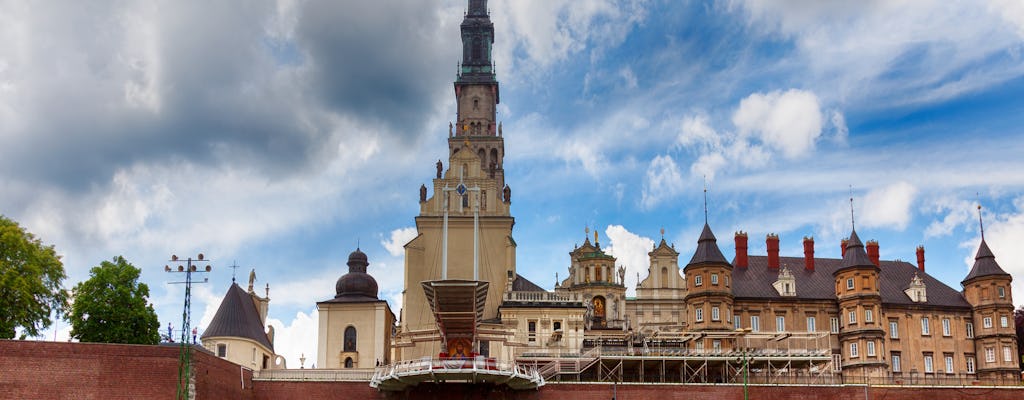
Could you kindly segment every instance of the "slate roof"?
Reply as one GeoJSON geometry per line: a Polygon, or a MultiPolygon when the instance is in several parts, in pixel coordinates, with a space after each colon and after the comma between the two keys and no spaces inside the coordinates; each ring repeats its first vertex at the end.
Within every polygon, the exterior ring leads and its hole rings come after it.
{"type": "MultiPolygon", "coordinates": [[[[732,272],[732,287],[735,298],[775,300],[785,300],[793,298],[780,296],[772,285],[777,279],[781,267],[788,267],[796,282],[797,299],[818,300],[835,300],[835,281],[833,273],[842,267],[844,260],[831,258],[815,258],[815,271],[805,270],[805,259],[801,257],[780,257],[780,269],[768,269],[767,264],[767,256],[752,256],[748,256],[749,267],[743,268],[735,267],[732,272]]],[[[893,261],[881,260],[880,265],[880,288],[883,305],[923,305],[939,307],[970,308],[969,304],[961,293],[924,272],[918,271],[914,265],[903,261],[893,261]],[[927,303],[913,303],[904,292],[916,272],[927,287],[927,303]]]]}
{"type": "Polygon", "coordinates": [[[540,292],[544,292],[546,290],[532,282],[528,280],[524,277],[516,273],[516,278],[512,286],[513,291],[540,292]]]}
{"type": "Polygon", "coordinates": [[[266,334],[258,312],[251,296],[236,283],[232,283],[224,297],[213,319],[202,335],[203,339],[210,337],[238,337],[250,339],[263,345],[273,352],[273,346],[266,334]]]}
{"type": "Polygon", "coordinates": [[[694,254],[688,265],[707,263],[729,264],[717,245],[717,240],[708,224],[705,223],[703,230],[698,240],[698,244],[694,254]]]}
{"type": "Polygon", "coordinates": [[[855,230],[853,230],[847,242],[846,248],[839,270],[843,269],[856,267],[867,266],[874,268],[876,267],[867,254],[861,241],[855,230]]]}
{"type": "Polygon", "coordinates": [[[993,254],[983,238],[975,258],[975,262],[966,278],[961,282],[966,282],[979,277],[995,275],[1002,276],[1010,276],[997,263],[993,254]]]}

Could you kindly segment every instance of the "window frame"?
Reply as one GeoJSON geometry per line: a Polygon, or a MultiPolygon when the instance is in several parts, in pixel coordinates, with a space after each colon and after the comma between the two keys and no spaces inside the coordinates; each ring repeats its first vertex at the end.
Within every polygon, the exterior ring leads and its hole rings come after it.
{"type": "Polygon", "coordinates": [[[875,342],[872,340],[866,342],[867,357],[868,356],[875,356],[876,354],[876,349],[875,342]]]}
{"type": "Polygon", "coordinates": [[[849,352],[850,358],[859,358],[859,354],[858,343],[854,342],[849,344],[849,352]]]}
{"type": "Polygon", "coordinates": [[[986,329],[991,329],[993,326],[993,321],[992,317],[988,316],[984,317],[983,318],[983,328],[986,329]]]}
{"type": "Polygon", "coordinates": [[[694,279],[694,285],[697,286],[702,286],[703,279],[701,274],[695,274],[694,279]]]}
{"type": "Polygon", "coordinates": [[[814,316],[809,316],[807,317],[806,318],[806,327],[807,332],[816,332],[816,317],[814,316]]]}
{"type": "Polygon", "coordinates": [[[720,310],[718,306],[713,306],[711,310],[711,317],[712,321],[720,321],[720,310]]]}
{"type": "Polygon", "coordinates": [[[942,321],[942,332],[944,337],[948,337],[951,336],[951,322],[949,318],[943,318],[942,321]]]}
{"type": "Polygon", "coordinates": [[[949,374],[953,374],[954,372],[954,360],[952,355],[946,355],[945,357],[944,355],[945,369],[945,373],[949,374]]]}
{"type": "Polygon", "coordinates": [[[873,310],[871,309],[865,309],[865,321],[866,323],[873,322],[873,310]]]}
{"type": "Polygon", "coordinates": [[[694,314],[696,323],[697,322],[703,322],[703,308],[701,307],[696,307],[694,314]]]}
{"type": "Polygon", "coordinates": [[[711,285],[718,285],[719,283],[718,274],[714,273],[712,273],[711,276],[711,285]]]}
{"type": "Polygon", "coordinates": [[[921,320],[921,332],[922,336],[930,336],[930,321],[929,317],[922,317],[921,320]]]}
{"type": "Polygon", "coordinates": [[[901,372],[901,358],[899,353],[892,353],[891,356],[891,361],[892,371],[895,372],[901,372]]]}
{"type": "Polygon", "coordinates": [[[897,320],[890,320],[889,323],[889,327],[890,331],[889,338],[892,339],[899,339],[899,335],[898,328],[899,330],[899,325],[897,320]]]}
{"type": "Polygon", "coordinates": [[[751,331],[754,332],[760,332],[760,319],[758,315],[753,315],[750,317],[751,327],[751,331]]]}
{"type": "Polygon", "coordinates": [[[985,359],[986,363],[995,363],[996,361],[994,348],[990,347],[987,347],[984,349],[985,353],[985,359]]]}
{"type": "Polygon", "coordinates": [[[854,278],[848,278],[846,282],[846,289],[849,290],[854,290],[855,288],[855,283],[854,278]]]}
{"type": "Polygon", "coordinates": [[[971,374],[976,373],[976,361],[974,356],[965,356],[965,360],[967,368],[967,373],[971,374]]]}
{"type": "Polygon", "coordinates": [[[973,322],[966,322],[965,324],[966,336],[968,338],[974,338],[975,336],[973,322]]]}
{"type": "Polygon", "coordinates": [[[839,317],[830,317],[830,332],[834,334],[838,334],[840,330],[841,326],[839,317]]]}
{"type": "Polygon", "coordinates": [[[935,372],[934,368],[934,364],[933,355],[927,354],[925,355],[924,356],[924,372],[927,373],[933,373],[935,372]]]}
{"type": "Polygon", "coordinates": [[[856,324],[857,320],[856,311],[849,311],[848,314],[848,324],[856,324]]]}

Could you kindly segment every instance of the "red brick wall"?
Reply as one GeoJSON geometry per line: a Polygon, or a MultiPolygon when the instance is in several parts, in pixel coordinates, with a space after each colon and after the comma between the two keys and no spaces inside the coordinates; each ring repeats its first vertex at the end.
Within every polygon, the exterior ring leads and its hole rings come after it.
{"type": "MultiPolygon", "coordinates": [[[[156,346],[0,340],[0,398],[26,399],[173,399],[176,395],[179,348],[172,346],[156,346]]],[[[196,390],[198,399],[252,399],[251,372],[246,371],[246,390],[241,389],[238,366],[205,353],[195,352],[196,390]]]]}
{"type": "MultiPolygon", "coordinates": [[[[68,343],[0,340],[0,399],[171,399],[175,397],[179,348],[170,346],[150,346],[68,343]]],[[[553,383],[536,390],[516,391],[485,385],[447,384],[443,385],[423,384],[405,392],[379,393],[364,382],[303,382],[253,381],[251,372],[212,355],[197,351],[194,355],[197,399],[286,400],[291,399],[316,400],[320,399],[439,400],[455,399],[474,400],[610,400],[614,390],[618,400],[669,400],[673,399],[718,400],[742,399],[743,386],[731,385],[588,384],[553,383]]],[[[842,400],[880,399],[891,400],[1011,400],[1024,399],[1024,387],[992,388],[926,388],[910,387],[896,388],[852,386],[837,387],[779,386],[750,386],[750,397],[754,399],[789,400],[827,399],[842,400]]]]}

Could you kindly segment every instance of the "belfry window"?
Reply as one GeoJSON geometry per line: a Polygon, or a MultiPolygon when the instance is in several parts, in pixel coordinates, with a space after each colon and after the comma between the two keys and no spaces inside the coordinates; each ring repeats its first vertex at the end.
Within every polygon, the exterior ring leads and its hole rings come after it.
{"type": "Polygon", "coordinates": [[[350,326],[345,329],[344,333],[343,352],[356,352],[357,344],[357,334],[356,329],[352,326],[350,326]]]}

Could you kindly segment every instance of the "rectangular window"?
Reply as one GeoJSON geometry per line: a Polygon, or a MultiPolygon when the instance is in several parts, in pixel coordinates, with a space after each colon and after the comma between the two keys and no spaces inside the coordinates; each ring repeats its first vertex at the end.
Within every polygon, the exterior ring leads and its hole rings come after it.
{"type": "Polygon", "coordinates": [[[734,329],[741,329],[741,317],[739,316],[734,315],[733,320],[734,329]]]}
{"type": "Polygon", "coordinates": [[[874,356],[876,355],[875,348],[875,343],[872,339],[872,341],[869,341],[866,343],[867,347],[867,355],[870,356],[874,356]]]}
{"type": "Polygon", "coordinates": [[[528,321],[528,341],[531,342],[535,342],[536,340],[536,321],[528,321]]]}
{"type": "Polygon", "coordinates": [[[694,280],[695,287],[696,286],[702,286],[702,276],[698,274],[699,275],[695,275],[694,280]]]}
{"type": "Polygon", "coordinates": [[[841,354],[833,354],[832,357],[832,371],[835,372],[840,372],[842,369],[842,363],[841,354]]]}
{"type": "Polygon", "coordinates": [[[899,338],[898,327],[898,321],[893,320],[889,322],[890,336],[891,339],[897,339],[899,338]]]}
{"type": "Polygon", "coordinates": [[[966,326],[966,334],[967,338],[974,338],[974,332],[973,323],[967,321],[966,326]]]}
{"type": "Polygon", "coordinates": [[[226,357],[226,344],[217,344],[217,356],[222,358],[226,357]]]}
{"type": "Polygon", "coordinates": [[[808,317],[806,318],[807,330],[809,332],[815,332],[816,330],[816,318],[812,316],[813,317],[808,317]]]}
{"type": "Polygon", "coordinates": [[[703,352],[704,348],[704,341],[702,338],[695,343],[695,349],[699,352],[703,352]]]}
{"type": "Polygon", "coordinates": [[[718,274],[711,274],[711,284],[714,285],[718,285],[719,283],[718,274]]]}
{"type": "Polygon", "coordinates": [[[992,328],[993,324],[992,318],[990,317],[984,317],[983,320],[983,328],[988,329],[992,328]]]}
{"type": "Polygon", "coordinates": [[[855,311],[850,311],[848,314],[848,320],[849,324],[854,324],[857,322],[856,313],[855,311]]]}
{"type": "Polygon", "coordinates": [[[854,279],[852,278],[848,278],[846,282],[846,288],[849,290],[853,290],[854,288],[854,279]]]}
{"type": "Polygon", "coordinates": [[[994,363],[995,361],[995,352],[994,348],[985,348],[985,355],[986,363],[994,363]]]}
{"type": "Polygon", "coordinates": [[[784,332],[785,330],[785,317],[783,316],[777,316],[776,319],[776,331],[779,332],[784,332]]]}
{"type": "Polygon", "coordinates": [[[839,319],[838,317],[830,317],[831,333],[839,333],[840,326],[839,319]]]}
{"type": "Polygon", "coordinates": [[[927,317],[922,317],[921,322],[921,329],[922,335],[930,335],[930,329],[929,318],[927,317]]]}
{"type": "Polygon", "coordinates": [[[859,357],[858,344],[856,343],[850,343],[849,349],[850,357],[853,358],[857,358],[859,357]]]}
{"type": "Polygon", "coordinates": [[[759,316],[752,316],[750,317],[751,325],[751,330],[754,332],[759,332],[760,330],[759,316]]]}
{"type": "Polygon", "coordinates": [[[869,309],[867,310],[865,310],[865,322],[873,322],[873,311],[869,309]]]}
{"type": "Polygon", "coordinates": [[[1009,362],[1013,361],[1013,357],[1011,352],[1011,348],[1008,346],[1004,346],[1003,349],[1003,356],[1004,362],[1009,362]]]}
{"type": "Polygon", "coordinates": [[[975,358],[972,356],[967,356],[966,358],[967,372],[970,373],[975,373],[976,368],[975,365],[975,358]]]}
{"type": "Polygon", "coordinates": [[[1006,296],[1004,287],[998,287],[998,294],[999,298],[1005,298],[1006,296]]]}
{"type": "Polygon", "coordinates": [[[934,372],[933,361],[933,356],[931,355],[925,355],[924,358],[924,363],[925,373],[932,373],[934,372]]]}
{"type": "Polygon", "coordinates": [[[1003,328],[1007,328],[1008,326],[1008,317],[1004,315],[1000,316],[1000,326],[1003,328]]]}
{"type": "Polygon", "coordinates": [[[553,330],[556,332],[558,332],[562,330],[562,324],[560,321],[557,321],[553,322],[553,330]]]}
{"type": "Polygon", "coordinates": [[[713,347],[713,351],[716,353],[720,353],[721,351],[722,346],[721,345],[721,340],[717,339],[716,339],[712,341],[713,347]]]}
{"type": "Polygon", "coordinates": [[[703,309],[701,308],[696,308],[695,311],[695,320],[698,322],[702,322],[703,320],[703,309]]]}
{"type": "Polygon", "coordinates": [[[946,356],[945,357],[945,373],[950,374],[954,373],[954,370],[953,357],[948,355],[946,356]]]}
{"type": "Polygon", "coordinates": [[[891,361],[892,369],[893,372],[900,372],[901,370],[900,354],[898,353],[893,353],[891,357],[891,361]]]}
{"type": "Polygon", "coordinates": [[[948,318],[944,318],[943,320],[942,318],[942,326],[943,336],[951,336],[951,324],[949,319],[948,318]]]}
{"type": "Polygon", "coordinates": [[[719,307],[715,306],[716,307],[712,307],[712,314],[711,312],[712,321],[719,321],[720,319],[720,311],[719,307]]]}

